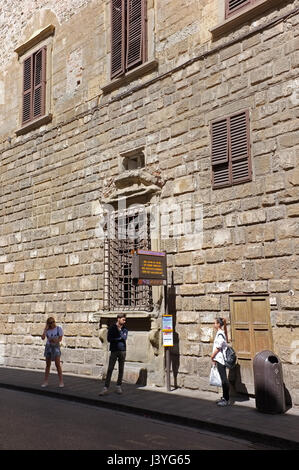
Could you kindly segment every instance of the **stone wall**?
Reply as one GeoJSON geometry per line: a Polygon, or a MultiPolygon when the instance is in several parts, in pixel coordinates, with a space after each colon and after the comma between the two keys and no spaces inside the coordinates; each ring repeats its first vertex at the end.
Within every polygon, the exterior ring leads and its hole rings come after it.
{"type": "MultiPolygon", "coordinates": [[[[156,23],[154,34],[154,55],[158,62],[158,70],[150,71],[106,94],[100,89],[108,82],[107,1],[75,2],[71,16],[68,2],[45,3],[50,10],[37,9],[28,27],[19,19],[1,56],[5,90],[1,124],[0,255],[0,360],[5,366],[43,368],[41,332],[46,318],[53,315],[64,328],[64,372],[97,376],[104,372],[107,346],[99,341],[99,317],[103,308],[103,243],[96,235],[99,218],[96,209],[108,181],[118,176],[118,154],[139,147],[145,147],[148,172],[160,172],[165,183],[161,192],[161,202],[195,206],[201,203],[203,212],[203,241],[170,238],[160,242],[168,254],[169,272],[174,272],[180,357],[178,383],[181,387],[207,389],[214,315],[222,313],[229,318],[229,294],[269,293],[275,352],[283,359],[285,380],[295,402],[299,404],[298,373],[299,318],[298,249],[299,174],[298,165],[298,15],[291,14],[298,2],[286,2],[251,22],[213,41],[209,29],[219,23],[218,2],[187,0],[179,2],[160,0],[148,2],[156,23]],[[20,74],[17,59],[10,49],[50,22],[56,27],[53,45],[53,123],[16,138],[19,102],[13,83],[8,83],[7,74],[20,74]],[[253,177],[251,182],[218,190],[211,190],[210,121],[243,109],[249,109],[253,177]],[[19,36],[17,26],[25,33],[19,36]]],[[[151,351],[150,383],[163,384],[162,352],[151,351]]],[[[160,315],[154,327],[160,326],[160,315]]]]}

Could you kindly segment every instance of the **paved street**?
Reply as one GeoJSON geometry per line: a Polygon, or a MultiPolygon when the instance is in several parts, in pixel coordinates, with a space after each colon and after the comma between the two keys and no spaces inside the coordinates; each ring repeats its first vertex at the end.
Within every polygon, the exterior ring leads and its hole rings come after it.
{"type": "Polygon", "coordinates": [[[91,406],[23,392],[1,389],[0,410],[0,450],[20,450],[24,449],[45,450],[63,449],[68,450],[163,450],[176,450],[227,449],[234,450],[265,449],[266,447],[244,441],[207,432],[200,432],[190,428],[161,422],[116,411],[103,409],[91,406]]]}

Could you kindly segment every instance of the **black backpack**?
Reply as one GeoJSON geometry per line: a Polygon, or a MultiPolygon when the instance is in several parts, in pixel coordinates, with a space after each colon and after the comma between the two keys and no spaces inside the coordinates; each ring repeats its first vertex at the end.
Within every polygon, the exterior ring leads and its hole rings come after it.
{"type": "MultiPolygon", "coordinates": [[[[225,366],[230,369],[232,369],[236,364],[237,358],[236,354],[234,350],[231,346],[227,345],[226,354],[226,360],[224,355],[223,352],[222,352],[224,360],[225,366]]],[[[220,334],[225,340],[226,342],[226,339],[223,334],[220,333],[220,334]]]]}

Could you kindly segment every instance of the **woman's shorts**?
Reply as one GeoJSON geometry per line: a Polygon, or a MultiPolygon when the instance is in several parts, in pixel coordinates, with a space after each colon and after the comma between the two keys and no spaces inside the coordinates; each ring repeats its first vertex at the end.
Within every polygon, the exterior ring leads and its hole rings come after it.
{"type": "Polygon", "coordinates": [[[44,357],[47,358],[51,358],[52,361],[54,361],[56,357],[60,357],[61,355],[60,345],[56,344],[46,344],[44,353],[44,357]]]}

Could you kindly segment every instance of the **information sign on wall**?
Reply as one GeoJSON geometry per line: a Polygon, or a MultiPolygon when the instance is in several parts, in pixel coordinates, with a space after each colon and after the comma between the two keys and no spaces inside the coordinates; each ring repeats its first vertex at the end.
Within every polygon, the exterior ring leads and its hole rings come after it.
{"type": "Polygon", "coordinates": [[[156,252],[144,250],[139,250],[133,255],[132,266],[132,277],[141,280],[166,280],[167,276],[166,259],[166,253],[160,252],[156,252]]]}

